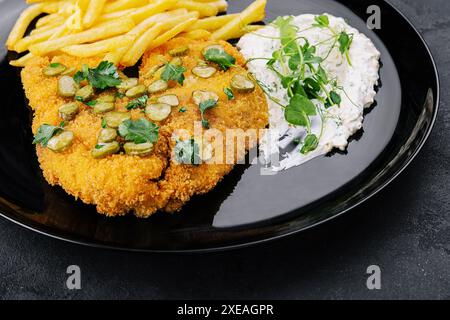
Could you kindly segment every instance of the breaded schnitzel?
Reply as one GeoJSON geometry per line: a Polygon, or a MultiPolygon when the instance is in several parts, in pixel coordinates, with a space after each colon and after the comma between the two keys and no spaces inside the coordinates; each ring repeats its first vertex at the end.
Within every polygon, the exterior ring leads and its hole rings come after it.
{"type": "MultiPolygon", "coordinates": [[[[145,54],[140,70],[139,84],[147,86],[152,85],[160,74],[154,72],[163,61],[169,61],[173,58],[169,53],[181,47],[189,49],[189,53],[181,58],[185,79],[183,85],[171,83],[168,89],[161,93],[150,95],[149,101],[154,100],[163,95],[177,95],[180,107],[174,107],[167,118],[159,122],[152,121],[159,126],[159,136],[153,147],[151,154],[142,157],[129,155],[122,152],[99,159],[92,157],[92,150],[97,148],[97,136],[103,125],[102,117],[94,113],[91,106],[80,103],[80,111],[73,120],[66,122],[64,129],[74,133],[73,143],[64,152],[54,152],[47,148],[37,144],[38,158],[46,180],[52,185],[59,185],[68,193],[88,204],[94,204],[97,208],[98,212],[109,216],[124,215],[132,211],[139,217],[147,217],[159,210],[170,212],[178,211],[192,196],[207,193],[233,168],[233,164],[179,164],[174,161],[172,155],[177,142],[172,138],[175,131],[181,128],[194,135],[194,123],[202,120],[202,114],[198,105],[194,103],[192,96],[194,91],[203,90],[216,93],[220,97],[216,107],[204,111],[209,123],[209,128],[224,132],[227,128],[254,129],[264,129],[268,122],[267,103],[262,90],[256,86],[254,91],[247,93],[234,92],[235,98],[231,101],[224,91],[229,85],[235,75],[247,73],[244,59],[236,49],[226,42],[197,41],[182,38],[172,40],[158,48],[145,54]],[[206,46],[221,45],[229,55],[235,58],[235,66],[226,71],[219,70],[211,77],[204,79],[193,74],[192,70],[203,57],[202,52],[206,46]]],[[[44,123],[56,126],[62,121],[57,112],[61,106],[71,100],[58,96],[58,78],[45,76],[42,71],[51,63],[58,63],[81,70],[84,63],[93,68],[99,64],[100,60],[94,59],[81,59],[62,55],[54,57],[52,61],[47,58],[35,57],[22,71],[22,80],[29,103],[34,112],[33,127],[34,134],[44,123]]],[[[129,112],[132,120],[144,118],[144,113],[138,108],[129,111],[126,107],[133,99],[120,96],[116,101],[114,106],[116,111],[129,112]]],[[[246,148],[255,146],[253,141],[246,148]]]]}

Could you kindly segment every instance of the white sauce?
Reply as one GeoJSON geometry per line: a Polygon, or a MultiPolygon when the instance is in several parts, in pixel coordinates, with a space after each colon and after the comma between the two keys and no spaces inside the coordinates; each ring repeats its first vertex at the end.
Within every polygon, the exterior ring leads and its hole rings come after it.
{"type": "MultiPolygon", "coordinates": [[[[284,111],[279,105],[268,98],[270,118],[270,129],[277,134],[268,134],[263,140],[260,147],[268,161],[270,155],[281,153],[282,158],[277,165],[272,163],[272,169],[276,171],[282,170],[297,166],[318,156],[326,154],[335,148],[345,150],[352,135],[362,128],[364,109],[373,104],[376,93],[374,89],[379,79],[379,64],[380,54],[370,39],[346,23],[343,19],[329,15],[330,27],[338,32],[344,31],[353,35],[353,41],[349,51],[351,67],[336,47],[322,64],[330,78],[337,77],[338,85],[344,88],[339,93],[342,99],[340,106],[334,106],[327,109],[315,102],[326,114],[323,127],[323,132],[317,149],[304,156],[299,152],[301,145],[288,152],[279,152],[298,138],[303,139],[306,133],[306,129],[291,127],[284,118],[284,111]]],[[[280,36],[278,28],[272,26],[268,26],[256,32],[245,35],[238,43],[238,47],[246,59],[257,58],[271,58],[274,51],[280,49],[281,43],[279,39],[272,39],[280,36]]],[[[256,60],[249,62],[248,67],[258,81],[264,84],[271,96],[277,98],[283,105],[287,105],[289,101],[287,90],[283,88],[279,77],[266,67],[267,60],[256,60]]],[[[331,31],[319,28],[310,28],[314,23],[315,15],[305,14],[294,18],[293,22],[299,29],[298,35],[307,38],[311,44],[315,45],[332,37],[331,31]]],[[[320,116],[312,117],[312,131],[319,137],[321,129],[321,123],[320,116]]],[[[324,57],[332,45],[329,41],[321,45],[317,45],[317,56],[324,57]]]]}

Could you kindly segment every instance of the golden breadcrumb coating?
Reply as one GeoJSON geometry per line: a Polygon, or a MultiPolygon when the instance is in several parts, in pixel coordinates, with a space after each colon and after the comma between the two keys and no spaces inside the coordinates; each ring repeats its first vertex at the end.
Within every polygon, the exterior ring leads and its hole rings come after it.
{"type": "MultiPolygon", "coordinates": [[[[148,86],[154,80],[149,73],[150,68],[172,59],[168,54],[169,50],[182,46],[189,46],[189,55],[183,58],[183,65],[186,69],[184,87],[174,83],[166,92],[159,95],[176,94],[180,101],[180,106],[173,108],[170,116],[160,124],[159,139],[151,155],[147,157],[130,156],[123,154],[116,154],[100,160],[93,158],[90,153],[97,143],[97,136],[101,128],[101,116],[93,114],[88,106],[80,104],[81,110],[74,120],[67,122],[65,129],[73,131],[75,139],[71,147],[62,153],[55,153],[38,145],[37,152],[41,168],[47,181],[52,185],[59,185],[68,193],[88,204],[94,204],[97,208],[98,212],[109,216],[124,215],[131,211],[139,217],[147,217],[159,210],[171,212],[178,211],[192,196],[207,193],[233,168],[233,164],[202,164],[198,166],[177,164],[172,158],[172,152],[176,142],[172,137],[176,130],[183,129],[193,135],[195,122],[201,121],[201,116],[198,106],[192,102],[192,93],[196,90],[206,90],[215,92],[220,96],[219,104],[205,113],[212,129],[217,129],[223,132],[228,128],[251,129],[262,129],[266,127],[268,120],[267,104],[263,93],[258,87],[254,92],[245,94],[235,93],[236,99],[229,101],[222,89],[229,87],[232,77],[237,74],[246,74],[244,58],[234,47],[225,42],[220,42],[227,52],[237,58],[236,66],[227,71],[220,71],[209,79],[200,79],[192,74],[191,69],[197,65],[202,58],[201,52],[206,46],[218,43],[177,38],[158,48],[145,54],[140,70],[140,82],[148,86]],[[179,107],[184,107],[186,112],[179,112],[179,107]]],[[[69,56],[56,56],[50,62],[49,58],[35,57],[22,71],[22,80],[29,103],[34,112],[33,129],[34,134],[42,124],[58,125],[61,121],[58,114],[58,108],[63,104],[74,100],[61,98],[57,94],[57,77],[45,77],[41,71],[51,62],[59,62],[79,70],[83,63],[96,68],[100,59],[82,59],[69,56]]],[[[129,100],[123,97],[116,102],[116,110],[125,111],[125,107],[129,100]]],[[[137,119],[145,116],[140,110],[131,110],[132,118],[137,119]]],[[[256,140],[247,144],[247,148],[254,147],[256,140]]]]}

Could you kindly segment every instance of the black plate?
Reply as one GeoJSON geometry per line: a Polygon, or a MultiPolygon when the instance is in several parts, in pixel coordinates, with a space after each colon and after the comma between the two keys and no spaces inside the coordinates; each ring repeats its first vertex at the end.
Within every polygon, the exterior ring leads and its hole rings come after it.
{"type": "MultiPolygon", "coordinates": [[[[351,24],[369,36],[382,54],[381,82],[376,100],[376,105],[367,112],[363,131],[355,136],[346,153],[335,153],[274,176],[261,176],[257,166],[239,166],[210,194],[196,198],[188,204],[182,212],[176,215],[158,214],[146,221],[131,217],[108,219],[96,214],[94,207],[85,205],[69,196],[62,189],[51,187],[43,180],[35,155],[30,128],[30,112],[25,101],[17,69],[8,66],[8,58],[4,48],[1,53],[0,86],[2,100],[0,122],[0,210],[3,216],[30,229],[61,239],[78,243],[103,247],[148,251],[203,251],[238,247],[284,236],[310,228],[337,216],[356,206],[379,191],[395,178],[419,152],[430,132],[437,113],[439,97],[439,82],[434,62],[424,41],[404,16],[386,2],[378,0],[355,0],[341,1],[319,0],[269,0],[267,22],[280,15],[325,12],[346,18],[351,24]],[[367,7],[374,4],[380,6],[382,17],[382,29],[372,31],[366,27],[367,7]]],[[[0,26],[2,43],[23,6],[23,0],[0,2],[0,26]]],[[[230,13],[244,8],[250,1],[230,1],[230,13]]]]}

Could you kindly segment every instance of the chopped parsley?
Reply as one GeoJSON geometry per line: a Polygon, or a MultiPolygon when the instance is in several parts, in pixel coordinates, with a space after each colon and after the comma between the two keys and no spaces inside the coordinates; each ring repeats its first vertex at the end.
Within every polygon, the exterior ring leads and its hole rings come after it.
{"type": "Polygon", "coordinates": [[[106,127],[107,129],[107,122],[105,118],[102,118],[101,127],[105,129],[106,127]]]}
{"type": "Polygon", "coordinates": [[[61,126],[56,126],[45,124],[41,125],[38,130],[35,136],[34,137],[33,144],[39,144],[44,147],[46,147],[50,139],[54,136],[62,131],[63,131],[64,123],[63,121],[60,125],[61,126]]]}
{"type": "Polygon", "coordinates": [[[59,63],[52,63],[49,65],[52,69],[53,68],[65,67],[63,64],[59,63]]]}
{"type": "Polygon", "coordinates": [[[130,110],[133,109],[140,108],[144,108],[146,105],[149,98],[148,95],[144,95],[131,101],[127,104],[126,109],[130,110]]]}
{"type": "Polygon", "coordinates": [[[161,76],[161,79],[167,82],[170,81],[175,81],[179,83],[181,85],[183,85],[185,79],[184,72],[186,72],[186,68],[182,66],[174,65],[176,64],[167,63],[163,72],[161,76]]]}
{"type": "Polygon", "coordinates": [[[116,66],[112,63],[107,61],[103,61],[95,68],[90,68],[86,65],[83,65],[82,70],[77,72],[73,77],[76,82],[79,83],[84,80],[87,80],[92,87],[100,89],[105,89],[114,87],[119,86],[121,82],[116,66]]]}
{"type": "Polygon", "coordinates": [[[230,100],[234,100],[235,98],[234,94],[231,88],[227,87],[225,89],[224,87],[224,92],[226,95],[229,101],[230,100]]]}
{"type": "Polygon", "coordinates": [[[207,110],[213,108],[217,106],[217,101],[213,99],[209,99],[200,103],[199,108],[201,113],[202,119],[202,124],[203,128],[208,129],[210,126],[209,121],[205,119],[204,114],[206,111],[207,110]]]}
{"type": "Polygon", "coordinates": [[[97,105],[98,101],[96,100],[90,100],[92,101],[85,102],[85,106],[86,105],[90,107],[95,107],[93,106],[97,105]]]}
{"type": "Polygon", "coordinates": [[[119,133],[126,141],[133,142],[137,144],[148,143],[146,142],[155,143],[158,139],[159,131],[159,127],[153,123],[144,118],[136,120],[125,120],[119,127],[119,133]]]}
{"type": "Polygon", "coordinates": [[[215,63],[221,67],[224,71],[228,70],[231,67],[235,66],[236,60],[235,58],[223,50],[221,50],[217,48],[210,48],[205,52],[204,57],[207,61],[215,63]]]}
{"type": "Polygon", "coordinates": [[[125,93],[120,92],[116,92],[115,95],[115,97],[121,99],[125,97],[125,93]]]}
{"type": "Polygon", "coordinates": [[[179,110],[180,113],[184,113],[188,110],[184,107],[181,107],[179,110]]]}

